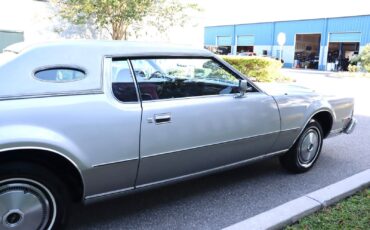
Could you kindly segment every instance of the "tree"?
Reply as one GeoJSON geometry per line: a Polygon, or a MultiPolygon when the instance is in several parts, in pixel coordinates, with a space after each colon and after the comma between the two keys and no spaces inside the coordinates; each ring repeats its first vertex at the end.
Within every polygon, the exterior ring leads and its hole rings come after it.
{"type": "Polygon", "coordinates": [[[57,8],[60,16],[75,25],[84,25],[88,23],[94,24],[98,29],[108,31],[113,40],[127,40],[133,33],[137,34],[146,26],[151,26],[155,28],[160,32],[164,32],[169,28],[176,25],[183,26],[189,20],[188,11],[200,11],[198,5],[192,3],[184,4],[177,0],[52,0],[53,5],[57,8]]]}

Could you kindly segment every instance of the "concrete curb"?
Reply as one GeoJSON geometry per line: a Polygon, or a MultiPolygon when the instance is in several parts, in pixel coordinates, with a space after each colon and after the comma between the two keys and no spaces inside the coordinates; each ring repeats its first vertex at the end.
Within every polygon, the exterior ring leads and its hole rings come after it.
{"type": "Polygon", "coordinates": [[[340,200],[349,196],[360,190],[364,189],[370,185],[370,169],[369,169],[338,182],[308,194],[262,213],[250,218],[225,228],[223,230],[237,230],[242,229],[255,230],[276,229],[280,229],[299,220],[301,218],[319,210],[324,207],[332,205],[340,200]]]}

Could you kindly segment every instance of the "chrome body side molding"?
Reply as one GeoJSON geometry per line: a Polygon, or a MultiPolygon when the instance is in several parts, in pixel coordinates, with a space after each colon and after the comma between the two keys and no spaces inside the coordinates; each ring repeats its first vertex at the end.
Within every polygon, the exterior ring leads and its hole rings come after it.
{"type": "Polygon", "coordinates": [[[165,186],[165,185],[187,180],[197,177],[203,176],[222,171],[227,170],[258,161],[268,158],[276,156],[281,155],[288,151],[288,149],[282,150],[263,155],[237,162],[215,168],[185,175],[174,178],[159,181],[151,183],[143,184],[139,186],[121,189],[103,193],[87,196],[85,198],[84,203],[87,204],[93,203],[115,197],[129,194],[133,192],[137,192],[160,186],[165,186]]]}

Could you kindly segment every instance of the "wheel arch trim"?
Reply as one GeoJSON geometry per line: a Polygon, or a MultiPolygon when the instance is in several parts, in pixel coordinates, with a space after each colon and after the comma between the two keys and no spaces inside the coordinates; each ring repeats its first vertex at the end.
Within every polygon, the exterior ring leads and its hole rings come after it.
{"type": "Polygon", "coordinates": [[[81,182],[82,195],[81,200],[85,197],[85,183],[83,175],[81,170],[77,163],[65,154],[64,154],[61,152],[51,148],[35,146],[22,146],[20,147],[12,147],[0,149],[0,155],[5,152],[15,151],[26,150],[33,150],[37,151],[38,150],[48,152],[52,154],[54,154],[62,158],[71,164],[77,171],[80,178],[79,178],[81,182]]]}
{"type": "MultiPolygon", "coordinates": [[[[332,118],[332,122],[334,122],[335,118],[335,114],[328,108],[323,108],[316,110],[312,113],[311,114],[305,122],[301,127],[299,132],[297,136],[294,140],[289,149],[295,144],[298,139],[302,134],[305,128],[313,118],[313,117],[322,112],[326,112],[330,113],[330,114],[332,118]]],[[[330,134],[330,131],[329,132],[330,134]]]]}

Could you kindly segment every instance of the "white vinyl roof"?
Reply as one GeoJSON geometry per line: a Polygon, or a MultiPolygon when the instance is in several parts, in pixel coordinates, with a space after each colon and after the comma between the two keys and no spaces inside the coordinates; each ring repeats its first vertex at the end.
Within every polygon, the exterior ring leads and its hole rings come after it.
{"type": "Polygon", "coordinates": [[[112,41],[72,40],[61,41],[42,43],[28,43],[24,42],[15,44],[6,48],[3,54],[5,60],[0,62],[0,99],[4,98],[25,97],[38,95],[61,94],[67,92],[79,92],[102,91],[103,67],[102,65],[104,57],[148,57],[152,56],[205,57],[212,57],[215,55],[206,50],[180,46],[152,43],[112,41]],[[43,82],[35,79],[34,74],[37,70],[52,68],[54,67],[69,67],[84,70],[86,76],[83,80],[64,83],[43,82]]]}
{"type": "Polygon", "coordinates": [[[79,49],[86,51],[94,55],[98,55],[109,56],[109,55],[130,56],[161,55],[168,55],[172,56],[176,55],[183,56],[181,55],[198,56],[213,56],[212,53],[204,49],[176,45],[151,42],[112,41],[96,40],[61,40],[52,42],[36,43],[22,42],[11,45],[5,48],[3,52],[21,53],[30,50],[43,48],[45,50],[63,50],[63,52],[79,49]]]}

